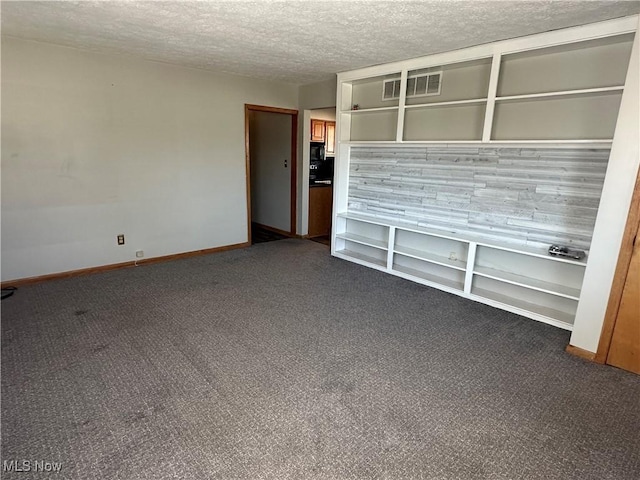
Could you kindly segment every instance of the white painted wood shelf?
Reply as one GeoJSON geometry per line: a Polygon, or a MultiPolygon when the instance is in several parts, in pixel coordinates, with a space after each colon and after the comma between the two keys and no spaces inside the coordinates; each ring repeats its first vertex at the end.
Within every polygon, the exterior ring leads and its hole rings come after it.
{"type": "Polygon", "coordinates": [[[542,249],[510,244],[491,243],[484,240],[376,217],[342,212],[337,217],[332,253],[338,257],[410,280],[529,317],[570,331],[580,295],[580,285],[586,264],[586,260],[576,260],[550,256],[542,249]],[[369,249],[368,253],[355,248],[356,244],[369,249]],[[505,268],[488,267],[484,264],[501,265],[505,268]],[[450,250],[450,257],[442,253],[450,250]],[[372,236],[362,235],[368,231],[372,236]],[[382,233],[387,238],[379,238],[382,233]]]}
{"type": "Polygon", "coordinates": [[[411,248],[396,245],[394,251],[397,254],[421,260],[443,266],[463,271],[466,271],[466,262],[464,261],[450,259],[450,258],[411,248]]]}
{"type": "Polygon", "coordinates": [[[345,240],[376,248],[384,250],[388,249],[388,245],[386,242],[367,237],[362,235],[354,234],[347,232],[343,232],[345,233],[337,234],[337,237],[345,240]]]}

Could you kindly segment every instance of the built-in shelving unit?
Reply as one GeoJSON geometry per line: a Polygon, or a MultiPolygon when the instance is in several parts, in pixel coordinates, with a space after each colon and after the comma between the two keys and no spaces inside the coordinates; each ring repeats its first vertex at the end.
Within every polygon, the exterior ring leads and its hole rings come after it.
{"type": "Polygon", "coordinates": [[[483,240],[435,231],[406,224],[346,213],[337,215],[334,255],[414,281],[521,314],[566,329],[571,329],[579,298],[586,262],[549,256],[541,249],[502,245],[492,245],[483,240]]]}
{"type": "Polygon", "coordinates": [[[547,249],[553,239],[588,251],[608,156],[625,87],[626,75],[637,26],[637,16],[510,40],[338,74],[338,150],[334,188],[333,255],[395,275],[570,330],[578,309],[587,260],[578,261],[548,256],[547,249]]]}

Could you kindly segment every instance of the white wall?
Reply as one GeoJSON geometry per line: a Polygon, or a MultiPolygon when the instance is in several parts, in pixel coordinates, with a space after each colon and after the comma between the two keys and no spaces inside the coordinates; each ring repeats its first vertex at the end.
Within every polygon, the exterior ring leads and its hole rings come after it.
{"type": "MultiPolygon", "coordinates": [[[[305,85],[299,87],[299,106],[300,112],[299,116],[298,159],[298,211],[297,234],[304,235],[308,234],[309,184],[309,172],[310,156],[309,152],[310,130],[310,118],[318,118],[312,115],[312,109],[327,109],[336,105],[336,93],[337,83],[335,78],[331,80],[305,85]]],[[[327,120],[331,118],[319,118],[327,120]]]]}
{"type": "Polygon", "coordinates": [[[336,107],[331,108],[315,109],[310,111],[310,118],[313,119],[328,121],[336,121],[336,107]]]}
{"type": "Polygon", "coordinates": [[[2,54],[2,281],[133,260],[135,250],[144,249],[146,258],[239,243],[247,241],[244,133],[244,103],[297,108],[298,87],[143,61],[127,57],[106,55],[3,37],[2,54]],[[116,246],[116,234],[126,234],[126,246],[116,246]]]}
{"type": "Polygon", "coordinates": [[[285,114],[257,111],[250,111],[250,146],[251,168],[251,200],[252,208],[251,217],[252,221],[260,224],[289,232],[291,228],[291,139],[292,116],[285,114]]]}
{"type": "Polygon", "coordinates": [[[596,352],[601,333],[620,248],[640,163],[640,80],[640,35],[636,34],[630,61],[608,168],[604,184],[581,294],[581,299],[576,316],[570,344],[590,352],[596,352]]]}

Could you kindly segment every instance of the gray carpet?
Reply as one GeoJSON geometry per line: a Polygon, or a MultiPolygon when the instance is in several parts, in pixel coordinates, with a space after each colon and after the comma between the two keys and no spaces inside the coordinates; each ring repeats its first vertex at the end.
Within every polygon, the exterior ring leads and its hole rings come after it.
{"type": "Polygon", "coordinates": [[[2,304],[2,460],[61,461],[61,474],[5,473],[2,478],[133,479],[634,479],[640,478],[640,377],[609,367],[591,364],[564,353],[569,333],[540,323],[330,257],[327,247],[310,241],[282,240],[224,253],[24,287],[2,304]]]}

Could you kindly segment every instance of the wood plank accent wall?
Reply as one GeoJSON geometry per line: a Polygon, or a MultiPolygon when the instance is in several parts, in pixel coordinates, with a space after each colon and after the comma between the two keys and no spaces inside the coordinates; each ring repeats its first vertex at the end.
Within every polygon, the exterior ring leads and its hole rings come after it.
{"type": "Polygon", "coordinates": [[[443,147],[363,147],[355,146],[351,148],[348,202],[348,211],[445,231],[471,235],[492,240],[542,247],[557,243],[583,249],[589,249],[609,156],[610,149],[547,148],[443,147]]]}

